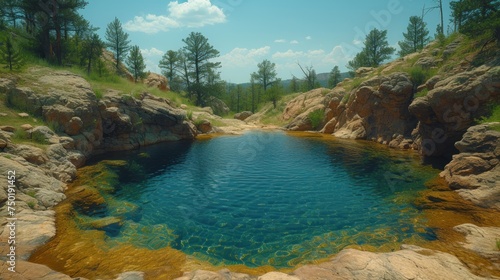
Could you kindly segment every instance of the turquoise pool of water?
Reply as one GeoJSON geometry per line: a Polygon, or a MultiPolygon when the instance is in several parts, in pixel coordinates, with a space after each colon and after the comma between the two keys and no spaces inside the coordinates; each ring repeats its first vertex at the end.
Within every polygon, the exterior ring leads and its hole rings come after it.
{"type": "Polygon", "coordinates": [[[240,136],[223,136],[207,140],[163,144],[131,153],[122,153],[114,158],[126,159],[128,164],[118,170],[119,182],[105,215],[121,216],[125,219],[122,227],[109,232],[109,241],[118,244],[128,243],[153,249],[169,246],[217,265],[243,264],[252,267],[266,265],[289,267],[308,261],[327,257],[352,244],[380,246],[387,243],[408,240],[427,240],[435,238],[431,229],[427,228],[420,212],[411,203],[419,191],[425,189],[424,182],[435,176],[438,171],[420,164],[418,158],[408,153],[392,151],[370,143],[310,137],[296,137],[280,132],[251,132],[240,136]]]}

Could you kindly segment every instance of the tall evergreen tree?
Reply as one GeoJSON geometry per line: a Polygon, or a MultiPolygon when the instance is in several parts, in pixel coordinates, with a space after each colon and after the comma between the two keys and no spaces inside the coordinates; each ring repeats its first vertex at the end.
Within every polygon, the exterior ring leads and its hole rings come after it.
{"type": "Polygon", "coordinates": [[[500,0],[460,0],[458,1],[451,1],[450,5],[455,24],[459,31],[470,36],[475,36],[482,35],[489,32],[493,38],[500,42],[500,0]]]}
{"type": "Polygon", "coordinates": [[[391,55],[395,52],[394,48],[390,47],[387,41],[387,30],[381,31],[377,29],[373,29],[367,36],[364,43],[365,47],[365,52],[369,63],[371,67],[378,67],[381,63],[390,58],[391,55]]]}
{"type": "Polygon", "coordinates": [[[176,74],[178,70],[179,66],[179,54],[172,50],[168,50],[163,56],[159,63],[159,68],[163,69],[162,74],[166,77],[167,77],[169,83],[172,90],[177,90],[176,86],[174,86],[176,78],[176,74]]]}
{"type": "Polygon", "coordinates": [[[139,46],[136,45],[131,48],[129,56],[127,58],[126,63],[128,67],[128,69],[133,75],[135,83],[136,82],[141,78],[145,77],[145,73],[144,71],[146,67],[145,62],[144,64],[144,59],[140,50],[139,46]]]}
{"type": "Polygon", "coordinates": [[[119,66],[122,61],[122,57],[126,55],[126,54],[130,49],[130,40],[128,40],[129,35],[125,32],[124,32],[120,21],[115,17],[114,21],[108,24],[106,29],[105,38],[107,41],[106,46],[112,50],[115,56],[116,62],[116,69],[119,74],[120,72],[119,66]]]}
{"type": "Polygon", "coordinates": [[[196,105],[204,107],[207,95],[210,95],[206,89],[207,83],[207,79],[211,71],[220,67],[220,62],[213,62],[213,59],[219,57],[219,52],[213,46],[208,43],[208,39],[199,32],[191,32],[187,38],[182,41],[186,44],[183,49],[186,61],[184,62],[185,70],[189,69],[186,73],[186,77],[188,85],[188,91],[194,94],[196,98],[196,105]]]}
{"type": "Polygon", "coordinates": [[[373,29],[366,37],[364,43],[364,47],[361,52],[357,54],[353,60],[349,61],[347,66],[351,71],[355,71],[358,67],[378,67],[381,63],[390,58],[393,53],[395,52],[395,48],[390,47],[387,41],[387,30],[381,31],[377,29],[373,29]]]}
{"type": "Polygon", "coordinates": [[[342,76],[338,66],[334,66],[329,75],[329,77],[328,84],[330,88],[334,88],[341,80],[342,76]]]}
{"type": "Polygon", "coordinates": [[[0,49],[0,57],[1,61],[7,64],[7,68],[12,71],[14,67],[20,67],[20,66],[22,62],[20,51],[16,50],[9,35],[7,37],[4,44],[0,49]]]}
{"type": "Polygon", "coordinates": [[[424,48],[424,47],[430,40],[429,36],[429,32],[424,21],[420,17],[416,16],[411,16],[409,20],[409,24],[407,28],[407,32],[403,34],[405,40],[398,42],[401,49],[398,54],[402,57],[407,55],[418,51],[424,48]]]}
{"type": "Polygon", "coordinates": [[[269,86],[273,84],[276,80],[277,73],[276,72],[276,65],[275,63],[271,63],[270,61],[266,59],[257,65],[258,67],[258,71],[252,74],[255,81],[257,81],[261,84],[264,91],[265,92],[269,86]]]}
{"type": "Polygon", "coordinates": [[[104,42],[100,39],[98,35],[94,33],[94,34],[89,35],[83,42],[82,51],[82,57],[85,61],[86,62],[87,74],[90,75],[92,65],[99,59],[102,54],[102,50],[104,47],[104,42]]]}

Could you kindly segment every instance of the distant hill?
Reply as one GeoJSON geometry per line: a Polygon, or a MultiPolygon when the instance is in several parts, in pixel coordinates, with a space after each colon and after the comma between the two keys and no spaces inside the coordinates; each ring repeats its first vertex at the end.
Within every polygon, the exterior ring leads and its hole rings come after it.
{"type": "MultiPolygon", "coordinates": [[[[318,81],[321,85],[323,87],[328,88],[328,82],[330,73],[318,73],[317,76],[318,81]]],[[[287,89],[291,83],[292,79],[288,79],[286,80],[282,80],[282,84],[285,89],[287,89]]],[[[341,74],[341,81],[345,79],[350,77],[350,75],[348,72],[344,72],[342,73],[341,74]]],[[[244,88],[250,87],[250,83],[242,83],[238,85],[240,85],[244,88]]],[[[237,84],[230,83],[230,85],[236,86],[237,84]]]]}

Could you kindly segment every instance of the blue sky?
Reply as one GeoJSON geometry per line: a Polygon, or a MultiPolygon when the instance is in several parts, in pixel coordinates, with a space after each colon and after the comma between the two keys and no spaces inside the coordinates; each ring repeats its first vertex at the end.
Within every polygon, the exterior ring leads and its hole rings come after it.
{"type": "MultiPolygon", "coordinates": [[[[133,44],[140,47],[148,65],[148,69],[154,72],[161,72],[157,65],[163,53],[169,50],[177,50],[183,47],[182,39],[186,38],[190,32],[201,32],[220,53],[220,57],[216,61],[222,62],[221,75],[222,79],[235,83],[249,82],[251,72],[257,71],[257,64],[267,58],[277,65],[278,76],[283,79],[289,79],[293,76],[302,77],[298,62],[304,66],[313,66],[317,73],[328,72],[337,64],[342,71],[346,70],[345,66],[361,48],[365,36],[373,27],[388,31],[388,42],[395,47],[405,31],[410,16],[422,14],[423,7],[435,7],[437,0],[356,0],[344,1],[322,0],[184,0],[175,1],[165,0],[145,0],[141,1],[121,0],[88,0],[89,4],[80,12],[93,26],[101,28],[98,32],[103,39],[107,24],[116,17],[121,21],[133,44]]],[[[427,13],[424,18],[432,36],[439,21],[439,11],[435,10],[427,13]]],[[[449,23],[449,0],[444,0],[445,28],[449,23]]]]}

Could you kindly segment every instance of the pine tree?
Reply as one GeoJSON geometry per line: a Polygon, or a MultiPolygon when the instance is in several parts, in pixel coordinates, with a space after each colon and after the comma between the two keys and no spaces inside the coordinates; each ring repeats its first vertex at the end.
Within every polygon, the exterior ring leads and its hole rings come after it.
{"type": "Polygon", "coordinates": [[[130,53],[126,61],[129,70],[133,75],[135,83],[136,82],[141,78],[144,77],[145,73],[144,71],[146,67],[142,54],[141,54],[139,46],[133,46],[130,51],[130,53]]]}
{"type": "Polygon", "coordinates": [[[424,48],[424,47],[430,40],[429,36],[429,32],[424,21],[420,17],[416,16],[409,17],[410,18],[406,33],[403,33],[404,39],[405,40],[398,42],[401,49],[398,54],[402,57],[407,55],[411,53],[417,52],[424,48]]]}
{"type": "Polygon", "coordinates": [[[107,46],[112,50],[115,55],[116,63],[116,69],[119,74],[120,72],[119,66],[122,60],[122,56],[124,56],[130,49],[130,40],[128,40],[128,34],[124,32],[120,21],[115,17],[114,21],[108,24],[105,35],[105,39],[107,40],[107,46]]]}
{"type": "Polygon", "coordinates": [[[102,50],[104,46],[104,44],[97,34],[94,33],[85,40],[84,40],[82,48],[82,58],[85,60],[87,69],[87,73],[90,74],[91,70],[92,64],[97,61],[102,54],[102,50]]]}
{"type": "Polygon", "coordinates": [[[390,47],[387,41],[387,30],[381,31],[377,29],[373,29],[365,38],[364,47],[361,52],[357,54],[353,60],[349,61],[347,67],[353,72],[357,69],[361,67],[378,67],[381,63],[390,58],[393,53],[395,52],[395,48],[390,47]]]}
{"type": "Polygon", "coordinates": [[[15,49],[15,48],[10,37],[11,36],[8,36],[5,41],[4,45],[0,48],[0,58],[3,62],[7,64],[7,69],[8,67],[10,71],[12,71],[14,67],[19,68],[21,66],[22,62],[21,55],[19,51],[15,49]]]}
{"type": "Polygon", "coordinates": [[[377,29],[373,29],[367,36],[365,42],[365,51],[369,64],[368,66],[374,67],[378,67],[381,63],[390,58],[391,55],[395,52],[394,48],[390,47],[387,41],[387,30],[381,31],[377,29]]]}
{"type": "Polygon", "coordinates": [[[194,94],[196,98],[196,104],[199,106],[204,106],[208,95],[210,95],[210,91],[207,90],[208,84],[207,79],[211,71],[220,67],[220,62],[214,62],[213,59],[219,57],[219,52],[213,46],[208,43],[208,39],[198,32],[191,32],[187,38],[182,40],[186,44],[183,49],[185,61],[179,60],[183,63],[184,73],[185,71],[186,84],[188,84],[188,90],[194,94]]]}
{"type": "Polygon", "coordinates": [[[165,70],[161,73],[166,77],[167,77],[171,89],[175,91],[177,90],[176,73],[179,69],[179,62],[180,58],[178,53],[172,50],[168,50],[163,56],[159,63],[159,68],[163,69],[165,70]]]}
{"type": "Polygon", "coordinates": [[[455,24],[459,31],[470,36],[478,36],[489,33],[493,38],[500,42],[500,0],[469,0],[465,1],[451,1],[450,5],[455,24]]]}
{"type": "Polygon", "coordinates": [[[334,67],[330,73],[329,77],[328,84],[330,88],[334,88],[341,80],[341,74],[339,69],[338,66],[334,66],[334,67]]]}

